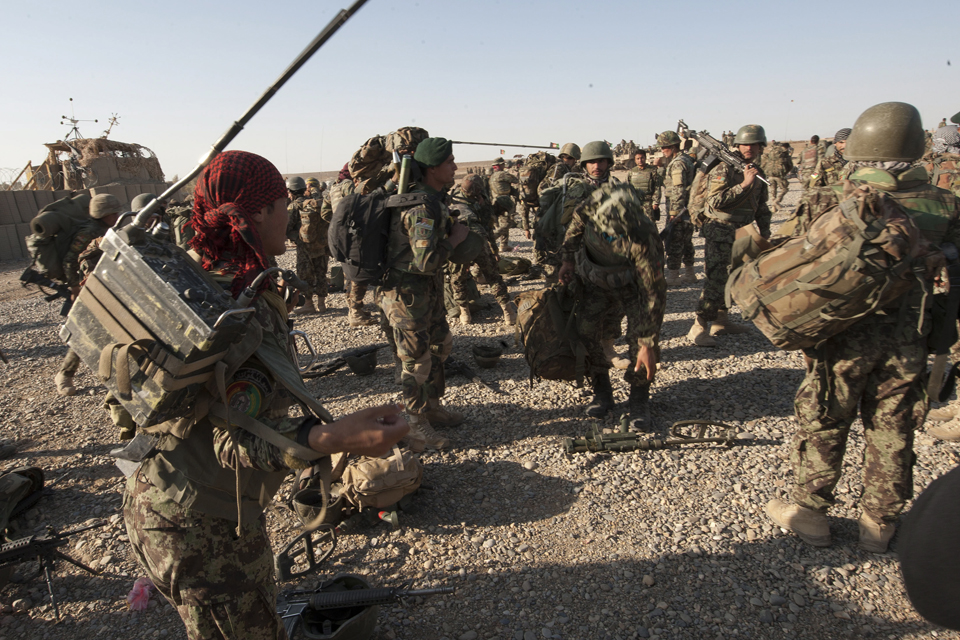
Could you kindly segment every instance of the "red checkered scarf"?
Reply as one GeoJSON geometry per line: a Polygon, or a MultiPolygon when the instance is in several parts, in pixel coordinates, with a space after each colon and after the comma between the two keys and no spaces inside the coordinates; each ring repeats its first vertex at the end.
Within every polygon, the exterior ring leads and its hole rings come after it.
{"type": "Polygon", "coordinates": [[[287,195],[284,181],[278,169],[269,161],[258,155],[242,151],[228,151],[218,155],[204,170],[195,186],[193,214],[190,223],[196,232],[189,245],[201,256],[203,268],[234,275],[231,290],[235,297],[263,270],[269,266],[260,235],[252,220],[252,215],[287,195]]]}

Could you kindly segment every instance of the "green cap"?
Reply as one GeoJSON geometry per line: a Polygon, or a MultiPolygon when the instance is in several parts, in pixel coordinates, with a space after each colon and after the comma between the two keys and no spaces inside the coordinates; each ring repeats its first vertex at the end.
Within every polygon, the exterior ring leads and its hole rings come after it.
{"type": "Polygon", "coordinates": [[[452,153],[452,141],[439,137],[434,137],[425,139],[420,142],[414,155],[414,160],[424,167],[435,167],[440,165],[448,159],[452,153]]]}

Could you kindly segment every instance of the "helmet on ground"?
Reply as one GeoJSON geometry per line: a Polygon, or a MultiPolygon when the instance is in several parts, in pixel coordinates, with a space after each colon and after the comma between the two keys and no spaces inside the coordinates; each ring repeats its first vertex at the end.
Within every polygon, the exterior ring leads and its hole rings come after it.
{"type": "Polygon", "coordinates": [[[578,161],[581,159],[581,149],[577,144],[573,143],[565,143],[561,149],[559,155],[561,156],[566,155],[571,157],[578,161]]]}
{"type": "Polygon", "coordinates": [[[679,136],[676,132],[667,130],[657,136],[657,145],[662,148],[681,145],[681,140],[679,136]]]}
{"type": "Polygon", "coordinates": [[[888,102],[872,106],[862,113],[856,121],[848,138],[846,149],[844,155],[847,160],[858,161],[882,161],[911,162],[920,158],[925,151],[925,137],[919,112],[913,105],[901,102],[888,102]]]}
{"type": "Polygon", "coordinates": [[[153,201],[157,199],[155,194],[149,193],[141,193],[132,200],[131,205],[132,211],[137,212],[143,209],[153,201]]]}
{"type": "Polygon", "coordinates": [[[89,210],[90,216],[95,219],[102,219],[112,214],[119,214],[121,209],[121,205],[118,199],[114,196],[110,194],[97,194],[92,199],[90,203],[89,210]]]}
{"type": "Polygon", "coordinates": [[[286,183],[286,188],[291,191],[302,191],[306,189],[306,184],[303,178],[299,176],[295,176],[287,178],[286,183]]]}
{"type": "Polygon", "coordinates": [[[759,125],[749,124],[741,127],[737,132],[733,141],[734,145],[766,144],[767,141],[764,128],[759,125]]]}
{"type": "Polygon", "coordinates": [[[609,145],[604,141],[593,141],[588,143],[583,147],[580,159],[581,166],[587,162],[594,162],[603,159],[608,159],[612,164],[614,160],[612,151],[609,145]]]}

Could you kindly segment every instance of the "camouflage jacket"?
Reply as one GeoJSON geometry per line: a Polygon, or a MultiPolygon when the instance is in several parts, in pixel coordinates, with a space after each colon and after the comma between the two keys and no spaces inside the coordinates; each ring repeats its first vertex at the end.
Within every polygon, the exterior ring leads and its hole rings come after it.
{"type": "Polygon", "coordinates": [[[104,236],[108,228],[98,220],[92,219],[75,233],[67,250],[63,257],[62,264],[66,284],[71,287],[79,286],[85,277],[81,269],[81,262],[80,257],[93,241],[104,236]]]}
{"type": "Polygon", "coordinates": [[[781,178],[786,176],[793,168],[793,163],[789,151],[778,144],[766,148],[761,158],[761,167],[765,174],[769,176],[781,178]]]}
{"type": "Polygon", "coordinates": [[[955,195],[960,196],[960,154],[948,153],[934,154],[924,166],[931,179],[931,184],[938,187],[952,191],[955,195]]]}
{"type": "Polygon", "coordinates": [[[694,162],[687,154],[679,153],[667,165],[663,181],[663,190],[667,199],[669,215],[673,216],[677,215],[688,205],[690,190],[695,174],[694,162]]]}
{"type": "Polygon", "coordinates": [[[821,159],[810,178],[809,186],[814,187],[820,187],[833,185],[841,182],[844,178],[844,168],[847,163],[840,152],[836,151],[832,154],[828,154],[821,159]]]}
{"type": "Polygon", "coordinates": [[[493,237],[494,213],[493,209],[484,196],[474,199],[466,196],[458,186],[451,194],[452,202],[450,206],[451,213],[456,209],[459,213],[459,221],[488,240],[493,237]]]}
{"type": "Polygon", "coordinates": [[[822,156],[821,148],[819,145],[807,144],[801,151],[797,165],[799,171],[804,178],[808,178],[810,174],[814,171],[822,156]]]}
{"type": "Polygon", "coordinates": [[[299,241],[299,233],[301,225],[301,211],[304,205],[305,198],[302,196],[288,203],[287,209],[288,211],[288,221],[285,235],[288,241],[295,242],[299,241]]]}
{"type": "Polygon", "coordinates": [[[299,240],[305,245],[311,257],[318,257],[323,255],[326,251],[329,223],[322,218],[320,209],[323,205],[322,196],[319,202],[315,199],[298,199],[300,210],[300,221],[299,240]]]}
{"type": "Polygon", "coordinates": [[[435,196],[429,203],[394,210],[391,217],[388,259],[392,269],[418,275],[434,275],[441,269],[452,251],[448,238],[452,221],[447,207],[443,200],[445,195],[422,183],[416,183],[410,193],[425,193],[435,196]]]}
{"type": "Polygon", "coordinates": [[[538,193],[541,194],[547,189],[560,183],[565,175],[570,172],[577,170],[576,166],[572,168],[562,161],[559,161],[549,168],[546,175],[538,186],[538,193]]]}
{"type": "Polygon", "coordinates": [[[642,170],[635,166],[629,170],[625,181],[642,193],[644,202],[650,204],[659,204],[661,196],[661,182],[659,173],[656,167],[647,164],[642,170]]]}
{"type": "Polygon", "coordinates": [[[509,171],[495,171],[489,178],[489,186],[491,194],[495,197],[500,196],[510,196],[517,197],[519,194],[517,186],[520,182],[518,177],[509,171]]]}
{"type": "Polygon", "coordinates": [[[767,204],[768,194],[767,185],[757,178],[746,191],[740,186],[744,176],[741,171],[721,162],[704,178],[710,181],[707,186],[704,214],[710,223],[704,226],[704,235],[709,239],[720,242],[733,242],[736,229],[755,221],[763,237],[769,237],[772,214],[767,204]]]}

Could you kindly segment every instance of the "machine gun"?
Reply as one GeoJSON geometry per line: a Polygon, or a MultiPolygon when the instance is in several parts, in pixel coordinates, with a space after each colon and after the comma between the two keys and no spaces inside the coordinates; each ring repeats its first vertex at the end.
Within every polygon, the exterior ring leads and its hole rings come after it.
{"type": "Polygon", "coordinates": [[[304,615],[310,611],[323,612],[325,616],[335,621],[348,619],[356,615],[356,610],[374,606],[402,603],[406,598],[453,594],[456,587],[443,587],[414,590],[409,588],[409,584],[400,587],[388,588],[361,588],[345,589],[336,579],[321,585],[314,591],[294,591],[280,595],[285,604],[278,605],[277,612],[283,622],[288,637],[292,638],[304,615]]]}
{"type": "Polygon", "coordinates": [[[43,572],[50,597],[57,619],[60,618],[59,609],[53,592],[51,574],[54,568],[54,560],[59,559],[64,560],[94,575],[98,575],[98,571],[93,569],[58,550],[67,544],[69,538],[77,533],[104,526],[107,521],[100,520],[92,524],[71,530],[64,533],[57,533],[53,528],[48,526],[44,534],[25,537],[0,545],[0,567],[11,564],[36,560],[39,565],[38,575],[43,572]]]}
{"type": "Polygon", "coordinates": [[[51,302],[60,298],[65,298],[59,314],[65,317],[69,312],[73,303],[69,286],[54,281],[43,276],[30,266],[20,275],[21,286],[25,287],[28,285],[37,285],[43,294],[46,301],[51,302]],[[47,293],[46,289],[50,289],[53,293],[47,293]]]}
{"type": "Polygon", "coordinates": [[[563,438],[564,451],[568,455],[579,452],[596,451],[628,451],[641,450],[646,451],[659,450],[677,446],[704,443],[716,443],[731,447],[737,443],[736,432],[734,428],[722,423],[703,420],[689,420],[676,422],[671,426],[669,438],[651,438],[635,433],[627,432],[628,418],[625,414],[621,419],[619,431],[611,434],[603,434],[597,424],[593,424],[590,432],[583,439],[563,438]],[[707,431],[710,426],[720,427],[719,436],[707,437],[707,431]]]}
{"type": "Polygon", "coordinates": [[[348,364],[348,360],[352,358],[361,358],[377,352],[381,349],[387,346],[384,342],[374,345],[352,349],[343,352],[338,356],[322,362],[316,362],[301,373],[304,378],[315,378],[329,375],[340,369],[348,364]]]}
{"type": "MultiPolygon", "coordinates": [[[[721,142],[713,137],[706,131],[697,131],[689,129],[682,119],[678,121],[677,133],[686,138],[696,139],[699,145],[705,148],[708,152],[701,162],[700,169],[703,173],[707,173],[722,162],[741,171],[754,164],[747,162],[741,157],[733,153],[721,142]]],[[[769,186],[769,182],[763,177],[758,174],[757,178],[769,186]]]]}

